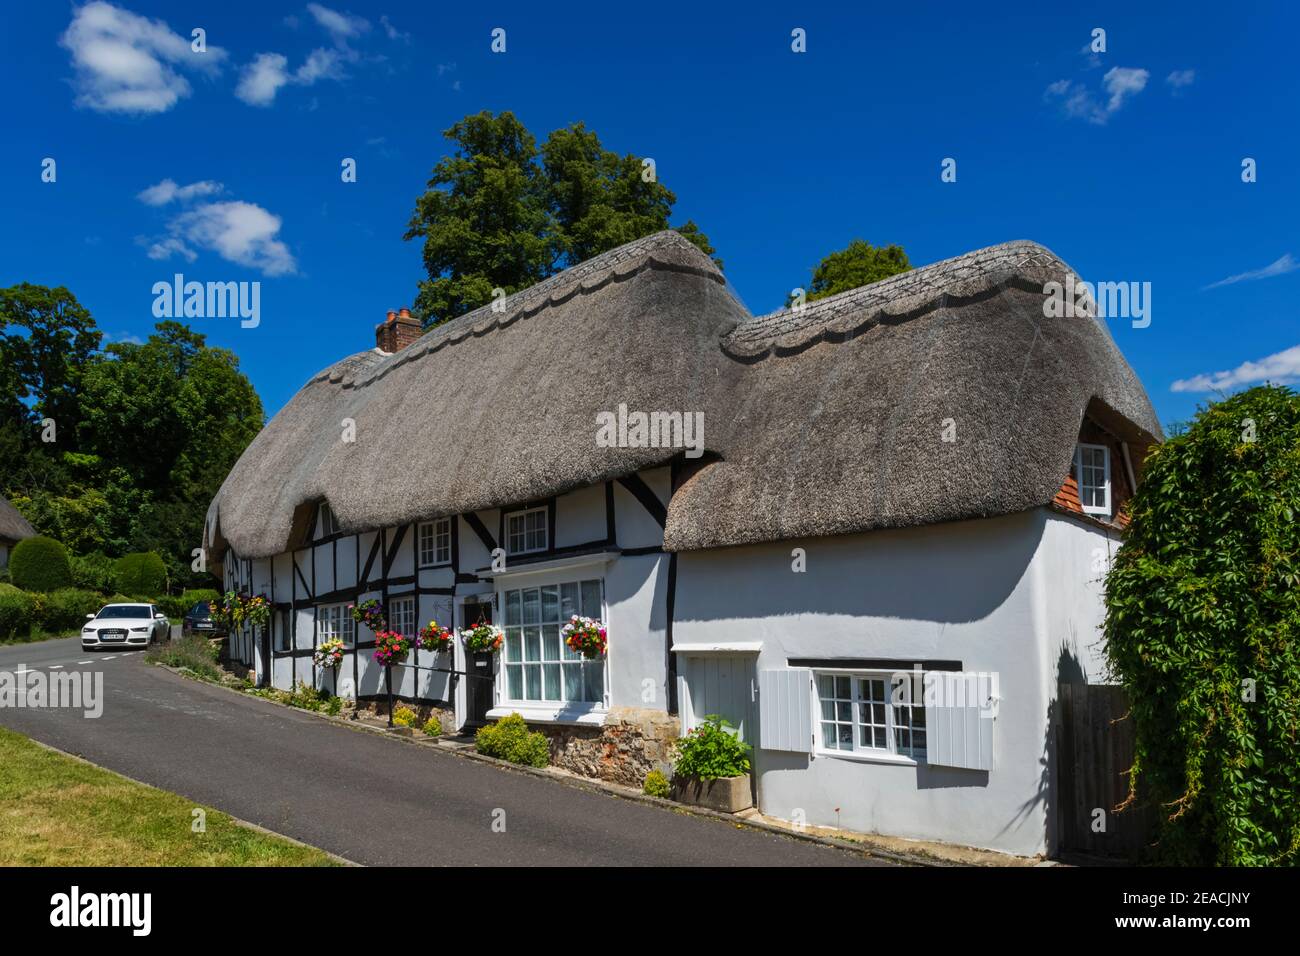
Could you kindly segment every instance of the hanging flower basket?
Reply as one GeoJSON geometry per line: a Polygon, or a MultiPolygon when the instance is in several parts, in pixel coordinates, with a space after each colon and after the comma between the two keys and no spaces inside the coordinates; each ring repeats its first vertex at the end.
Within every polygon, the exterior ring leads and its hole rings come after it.
{"type": "Polygon", "coordinates": [[[376,599],[370,599],[355,605],[349,605],[349,610],[355,623],[364,625],[377,635],[379,632],[388,630],[383,605],[376,599]]]}
{"type": "Polygon", "coordinates": [[[561,633],[567,646],[572,650],[581,654],[588,660],[599,659],[607,653],[607,630],[599,620],[575,615],[561,628],[561,633]]]}
{"type": "Polygon", "coordinates": [[[437,653],[450,650],[453,638],[452,632],[448,629],[439,625],[436,620],[432,620],[425,627],[421,628],[418,637],[418,647],[437,653]]]}
{"type": "Polygon", "coordinates": [[[504,638],[503,632],[499,627],[483,622],[472,627],[459,630],[460,638],[467,651],[474,652],[494,652],[500,648],[504,638]]]}
{"type": "Polygon", "coordinates": [[[325,668],[336,668],[340,666],[344,657],[344,642],[340,639],[330,639],[319,645],[313,653],[313,663],[316,667],[325,668]]]}
{"type": "Polygon", "coordinates": [[[405,636],[395,632],[384,630],[376,633],[376,646],[373,659],[382,666],[403,663],[408,655],[412,645],[411,639],[405,636]]]}
{"type": "Polygon", "coordinates": [[[264,628],[270,623],[271,609],[270,602],[262,595],[242,599],[243,609],[243,619],[253,626],[259,628],[264,628]]]}

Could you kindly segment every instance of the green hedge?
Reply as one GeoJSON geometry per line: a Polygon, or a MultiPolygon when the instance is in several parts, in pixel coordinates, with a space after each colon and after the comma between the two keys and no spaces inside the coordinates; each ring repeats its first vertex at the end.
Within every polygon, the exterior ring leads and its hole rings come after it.
{"type": "Polygon", "coordinates": [[[72,630],[79,631],[86,619],[86,615],[96,613],[107,602],[102,595],[96,592],[77,588],[66,588],[36,597],[43,598],[44,605],[37,617],[37,624],[44,631],[56,633],[72,630]]]}
{"type": "Polygon", "coordinates": [[[73,582],[71,566],[67,551],[62,544],[52,538],[37,536],[18,542],[10,556],[9,569],[12,583],[24,590],[38,592],[51,591],[72,586],[73,582]]]}
{"type": "Polygon", "coordinates": [[[31,595],[11,585],[0,584],[0,640],[24,640],[29,636],[34,620],[35,601],[31,595]]]}
{"type": "Polygon", "coordinates": [[[155,595],[164,593],[166,589],[167,575],[165,564],[160,556],[152,552],[126,554],[117,560],[115,567],[115,580],[118,590],[134,595],[155,595]]]}
{"type": "Polygon", "coordinates": [[[213,589],[192,589],[175,596],[166,595],[157,599],[157,603],[169,618],[177,619],[181,618],[197,603],[201,601],[214,602],[220,598],[220,593],[213,589]]]}

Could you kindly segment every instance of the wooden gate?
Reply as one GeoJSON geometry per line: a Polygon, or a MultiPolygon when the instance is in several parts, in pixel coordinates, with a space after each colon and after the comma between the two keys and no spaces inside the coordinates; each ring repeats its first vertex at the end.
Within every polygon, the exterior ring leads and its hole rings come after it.
{"type": "Polygon", "coordinates": [[[1128,771],[1134,760],[1134,733],[1126,694],[1120,686],[1063,683],[1059,685],[1057,735],[1059,852],[1138,860],[1153,838],[1155,817],[1152,808],[1138,802],[1118,814],[1114,808],[1127,798],[1129,787],[1128,771]]]}

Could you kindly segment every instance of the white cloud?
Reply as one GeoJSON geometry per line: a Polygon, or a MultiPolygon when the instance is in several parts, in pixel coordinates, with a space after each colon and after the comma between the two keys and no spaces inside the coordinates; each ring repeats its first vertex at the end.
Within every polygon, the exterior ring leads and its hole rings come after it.
{"type": "Polygon", "coordinates": [[[185,202],[198,197],[220,193],[223,188],[222,184],[212,181],[199,181],[181,187],[173,179],[167,178],[141,192],[136,196],[140,201],[152,206],[161,206],[173,201],[185,202]]]}
{"type": "Polygon", "coordinates": [[[1251,281],[1283,275],[1300,269],[1300,263],[1295,260],[1290,253],[1286,253],[1274,262],[1265,267],[1233,275],[1204,287],[1203,291],[1244,281],[1251,281]]]}
{"type": "Polygon", "coordinates": [[[1225,391],[1231,388],[1267,381],[1277,384],[1291,384],[1300,379],[1300,344],[1259,360],[1246,362],[1233,369],[1195,376],[1191,378],[1175,381],[1170,388],[1175,392],[1198,392],[1225,391]]]}
{"type": "MultiPolygon", "coordinates": [[[[150,259],[161,261],[177,256],[188,262],[196,261],[200,250],[212,251],[227,261],[258,270],[269,276],[287,275],[296,272],[295,259],[285,243],[278,238],[282,223],[282,219],[256,204],[242,201],[202,202],[175,215],[167,225],[167,236],[139,240],[147,246],[146,253],[150,259]]],[[[154,205],[145,195],[171,181],[166,181],[140,194],[142,200],[154,205]]],[[[165,187],[157,195],[167,194],[165,187]]]]}
{"type": "Polygon", "coordinates": [[[411,33],[400,31],[391,23],[386,15],[381,15],[380,20],[380,24],[385,31],[387,36],[391,40],[401,40],[404,42],[409,43],[411,39],[411,33]]]}
{"type": "Polygon", "coordinates": [[[291,78],[287,72],[287,58],[279,53],[259,53],[252,62],[244,67],[234,95],[249,105],[260,106],[269,106],[274,100],[279,89],[290,82],[291,78]]]}
{"type": "Polygon", "coordinates": [[[341,79],[345,76],[342,66],[341,54],[337,51],[319,48],[312,51],[301,67],[296,71],[294,79],[299,85],[309,86],[321,79],[341,79]]]}
{"type": "Polygon", "coordinates": [[[203,53],[192,51],[190,39],[173,32],[162,20],[151,20],[101,0],[74,9],[73,19],[58,42],[72,54],[77,105],[98,111],[140,114],[165,112],[191,93],[190,84],[177,68],[216,74],[227,53],[221,48],[209,45],[203,53]]]}
{"type": "Polygon", "coordinates": [[[317,23],[329,33],[340,44],[369,31],[371,27],[370,23],[362,17],[347,13],[341,13],[316,3],[308,3],[307,8],[317,23]]]}
{"type": "Polygon", "coordinates": [[[1121,109],[1127,99],[1141,92],[1145,87],[1150,75],[1147,70],[1139,68],[1114,67],[1103,76],[1102,85],[1108,97],[1104,105],[1095,94],[1083,84],[1065,79],[1055,81],[1045,89],[1044,98],[1050,100],[1058,100],[1067,116],[1084,119],[1097,125],[1104,125],[1110,117],[1121,109]]]}
{"type": "Polygon", "coordinates": [[[1195,81],[1195,71],[1191,69],[1177,70],[1170,73],[1166,78],[1165,82],[1175,90],[1189,86],[1195,81]]]}

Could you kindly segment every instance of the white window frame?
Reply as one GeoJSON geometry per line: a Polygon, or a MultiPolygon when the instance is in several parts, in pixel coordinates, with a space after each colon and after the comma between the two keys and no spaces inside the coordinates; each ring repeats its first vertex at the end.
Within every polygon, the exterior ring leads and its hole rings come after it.
{"type": "Polygon", "coordinates": [[[1078,443],[1075,452],[1075,474],[1080,506],[1085,514],[1110,516],[1112,512],[1112,473],[1110,447],[1100,444],[1078,443]],[[1104,506],[1085,504],[1085,491],[1083,453],[1085,449],[1095,451],[1101,451],[1103,456],[1103,478],[1104,506]]]}
{"type": "Polygon", "coordinates": [[[391,630],[407,638],[414,639],[418,630],[418,608],[415,594],[390,596],[387,609],[387,622],[391,630]],[[399,614],[399,607],[404,609],[409,606],[409,614],[404,611],[399,614]]]}
{"type": "Polygon", "coordinates": [[[451,518],[447,517],[419,524],[417,529],[418,549],[418,567],[425,568],[451,565],[452,538],[451,527],[451,518]]]}
{"type": "Polygon", "coordinates": [[[544,552],[549,550],[549,506],[544,506],[506,513],[504,525],[506,550],[508,555],[523,555],[544,552]],[[542,543],[539,547],[527,548],[528,529],[527,524],[528,515],[542,514],[542,525],[541,529],[542,543]],[[513,546],[513,540],[516,536],[511,526],[516,519],[522,522],[522,529],[519,534],[525,547],[517,549],[513,546]]]}
{"type": "Polygon", "coordinates": [[[318,540],[338,533],[339,529],[336,517],[327,502],[321,502],[318,509],[318,540]]]}
{"type": "Polygon", "coordinates": [[[316,610],[316,624],[317,646],[332,638],[342,638],[345,647],[356,647],[356,623],[353,619],[346,603],[337,604],[319,605],[316,610]]]}
{"type": "MultiPolygon", "coordinates": [[[[812,672],[814,753],[819,756],[913,765],[926,762],[926,752],[900,752],[898,741],[897,709],[908,707],[924,716],[924,673],[914,671],[845,670],[816,669],[812,672]],[[861,741],[861,708],[864,704],[858,682],[864,680],[882,681],[884,685],[884,725],[885,747],[865,746],[861,741]],[[826,720],[822,706],[823,678],[847,678],[850,682],[850,698],[831,698],[849,703],[851,708],[850,720],[826,720]],[[847,749],[826,746],[825,723],[846,724],[852,727],[852,749],[847,749]],[[912,700],[908,703],[892,704],[894,682],[901,677],[912,681],[912,700]]],[[[883,726],[874,722],[866,726],[883,726]]],[[[926,726],[927,743],[930,730],[926,726]]]]}
{"type": "MultiPolygon", "coordinates": [[[[610,676],[608,652],[602,662],[602,699],[598,701],[583,700],[515,699],[509,695],[508,665],[528,662],[524,651],[520,662],[508,661],[508,647],[504,643],[498,657],[494,703],[500,708],[518,711],[528,717],[547,711],[546,719],[563,719],[563,713],[589,711],[603,713],[608,710],[610,698],[610,676]]],[[[517,625],[508,624],[507,596],[509,592],[560,586],[594,580],[600,585],[599,619],[606,623],[608,609],[603,569],[587,567],[566,569],[560,572],[525,576],[512,580],[498,580],[495,598],[495,622],[506,632],[517,625]]],[[[562,634],[559,662],[540,659],[534,663],[576,663],[582,660],[565,659],[562,634]]],[[[557,621],[560,628],[564,624],[562,603],[557,621]]],[[[543,693],[545,684],[543,675],[542,681],[543,693]]],[[[564,678],[561,672],[561,688],[564,678]]]]}

